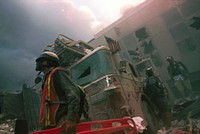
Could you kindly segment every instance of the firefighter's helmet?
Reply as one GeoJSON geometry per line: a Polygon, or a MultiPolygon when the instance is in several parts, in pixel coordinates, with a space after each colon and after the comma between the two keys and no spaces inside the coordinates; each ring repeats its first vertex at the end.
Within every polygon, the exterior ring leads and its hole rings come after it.
{"type": "Polygon", "coordinates": [[[148,67],[146,70],[146,75],[148,76],[152,76],[154,74],[153,69],[152,67],[148,67]]]}
{"type": "Polygon", "coordinates": [[[168,62],[173,61],[175,59],[171,56],[167,56],[166,59],[168,62]]]}
{"type": "Polygon", "coordinates": [[[59,63],[59,59],[57,55],[55,53],[51,52],[47,51],[49,52],[43,52],[36,60],[36,66],[35,70],[37,71],[41,71],[48,67],[56,67],[60,65],[59,63]],[[42,61],[46,61],[46,63],[45,63],[42,61]]]}
{"type": "Polygon", "coordinates": [[[58,54],[56,54],[52,52],[46,51],[48,52],[43,52],[36,60],[36,62],[38,62],[43,59],[49,60],[54,62],[58,64],[59,63],[59,59],[57,55],[58,54]]]}

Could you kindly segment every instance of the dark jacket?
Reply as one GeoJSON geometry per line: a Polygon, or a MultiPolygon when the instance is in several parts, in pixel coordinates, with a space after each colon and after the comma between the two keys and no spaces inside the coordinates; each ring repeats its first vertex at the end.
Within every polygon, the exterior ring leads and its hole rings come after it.
{"type": "Polygon", "coordinates": [[[164,97],[165,95],[164,88],[162,84],[162,83],[159,78],[154,75],[150,76],[147,78],[146,84],[146,87],[144,89],[144,93],[150,97],[150,98],[157,97],[164,97]]]}
{"type": "Polygon", "coordinates": [[[170,76],[173,81],[173,77],[179,75],[181,75],[184,79],[185,77],[185,79],[189,77],[189,72],[187,68],[182,62],[178,61],[174,61],[173,63],[170,63],[167,69],[170,76]]]}

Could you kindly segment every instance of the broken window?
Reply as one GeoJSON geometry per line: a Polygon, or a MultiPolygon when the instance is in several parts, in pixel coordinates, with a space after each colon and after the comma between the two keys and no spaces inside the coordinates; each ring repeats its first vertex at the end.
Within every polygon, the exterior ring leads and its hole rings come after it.
{"type": "Polygon", "coordinates": [[[146,41],[142,43],[141,47],[145,48],[144,49],[144,54],[151,54],[154,50],[155,49],[152,43],[152,40],[148,41],[146,41]]]}
{"type": "Polygon", "coordinates": [[[199,30],[200,28],[200,17],[198,17],[194,16],[193,18],[192,16],[193,23],[190,25],[191,27],[197,29],[195,30],[199,30]]]}
{"type": "Polygon", "coordinates": [[[140,29],[135,32],[136,37],[140,40],[138,41],[141,41],[147,38],[148,37],[149,37],[148,33],[146,32],[146,28],[144,27],[140,29]]]}
{"type": "Polygon", "coordinates": [[[134,36],[132,32],[131,34],[129,34],[122,38],[123,42],[127,49],[134,49],[135,47],[135,43],[136,45],[137,41],[134,36]]]}
{"type": "Polygon", "coordinates": [[[128,50],[129,55],[133,56],[132,57],[132,60],[136,62],[138,62],[142,60],[142,54],[137,46],[135,50],[128,50]]]}

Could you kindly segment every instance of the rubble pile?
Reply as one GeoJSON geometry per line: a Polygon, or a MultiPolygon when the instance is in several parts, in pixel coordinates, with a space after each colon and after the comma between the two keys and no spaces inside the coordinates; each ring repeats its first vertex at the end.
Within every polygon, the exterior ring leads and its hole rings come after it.
{"type": "Polygon", "coordinates": [[[0,115],[0,121],[1,119],[0,124],[0,134],[14,134],[15,119],[3,119],[2,115],[1,117],[0,115]]]}
{"type": "Polygon", "coordinates": [[[168,129],[164,128],[157,131],[159,132],[156,134],[200,134],[200,119],[196,120],[198,119],[191,119],[187,120],[183,120],[179,121],[176,120],[172,122],[172,127],[171,127],[168,129]]]}
{"type": "MultiPolygon", "coordinates": [[[[164,128],[164,127],[159,130],[158,130],[157,134],[200,134],[200,97],[198,96],[192,96],[190,97],[184,98],[176,100],[176,102],[174,103],[172,111],[173,115],[173,120],[171,123],[171,127],[167,128],[164,128]]],[[[14,134],[15,124],[16,120],[13,115],[12,117],[11,115],[3,116],[1,113],[0,118],[0,134],[14,134]]],[[[139,132],[142,133],[143,133],[143,131],[139,132]]]]}
{"type": "Polygon", "coordinates": [[[198,96],[190,96],[190,97],[178,99],[175,103],[172,111],[173,113],[173,120],[171,123],[171,127],[167,129],[164,128],[159,130],[157,134],[200,134],[200,97],[198,96]]]}

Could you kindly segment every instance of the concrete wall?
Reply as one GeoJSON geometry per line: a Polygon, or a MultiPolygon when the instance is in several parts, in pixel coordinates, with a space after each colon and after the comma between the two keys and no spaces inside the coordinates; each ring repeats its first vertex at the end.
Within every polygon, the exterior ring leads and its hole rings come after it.
{"type": "Polygon", "coordinates": [[[200,80],[195,74],[200,74],[200,58],[198,58],[200,55],[200,30],[195,29],[190,26],[193,22],[192,18],[193,16],[200,17],[200,0],[146,0],[146,2],[142,4],[137,7],[132,9],[125,15],[114,23],[95,35],[95,39],[91,42],[89,44],[93,46],[103,45],[107,45],[104,36],[107,36],[111,38],[119,41],[121,49],[120,54],[121,56],[129,59],[135,62],[132,55],[128,51],[134,50],[138,47],[141,53],[144,53],[144,47],[142,47],[144,42],[150,43],[150,40],[154,47],[154,50],[149,54],[143,54],[144,57],[151,57],[156,65],[161,77],[165,81],[169,81],[169,76],[166,69],[168,64],[165,60],[165,57],[169,55],[173,56],[174,58],[183,62],[194,76],[191,77],[196,80],[200,80]],[[143,28],[144,28],[148,36],[140,41],[136,35],[136,32],[143,28]]]}
{"type": "Polygon", "coordinates": [[[19,120],[26,120],[27,122],[29,131],[37,130],[39,129],[39,125],[38,121],[39,117],[40,99],[40,95],[31,89],[29,88],[24,88],[21,93],[5,93],[4,97],[3,98],[3,113],[2,113],[5,117],[6,118],[11,119],[15,118],[19,120]]]}
{"type": "Polygon", "coordinates": [[[112,24],[95,35],[93,40],[89,44],[93,46],[103,45],[107,45],[104,36],[106,36],[118,41],[120,44],[121,49],[119,53],[123,57],[128,59],[134,62],[137,62],[133,55],[130,54],[130,51],[134,52],[137,47],[140,51],[143,57],[151,57],[155,64],[160,75],[164,82],[168,83],[171,90],[175,88],[167,72],[167,68],[168,64],[165,59],[166,56],[173,56],[176,60],[180,60],[187,66],[190,71],[192,84],[194,90],[198,91],[200,87],[200,30],[195,29],[190,26],[193,22],[192,17],[200,17],[200,0],[146,0],[146,2],[132,9],[126,14],[121,18],[112,24]],[[145,39],[139,40],[136,34],[137,30],[145,29],[147,35],[145,39]],[[154,46],[154,50],[149,53],[144,54],[145,51],[143,46],[145,42],[154,46]]]}

